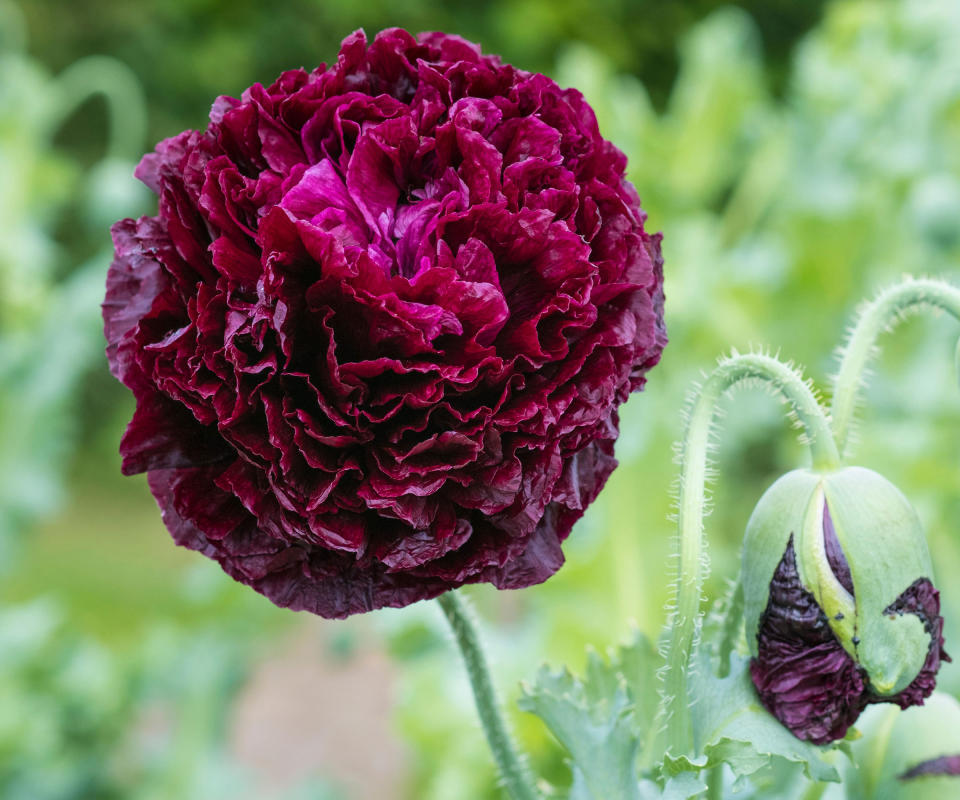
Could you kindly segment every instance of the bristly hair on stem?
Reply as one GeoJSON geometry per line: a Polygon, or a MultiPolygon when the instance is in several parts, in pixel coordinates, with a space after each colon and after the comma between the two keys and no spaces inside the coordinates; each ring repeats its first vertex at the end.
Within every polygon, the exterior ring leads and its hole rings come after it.
{"type": "Polygon", "coordinates": [[[721,358],[712,372],[691,394],[686,405],[684,438],[679,450],[680,468],[676,501],[677,517],[677,576],[672,586],[668,610],[668,622],[661,651],[665,664],[662,670],[661,700],[656,722],[665,736],[665,748],[677,755],[692,749],[693,738],[689,713],[689,679],[700,634],[703,585],[709,566],[704,538],[703,522],[708,506],[707,482],[712,474],[710,459],[717,445],[718,404],[724,395],[736,388],[762,386],[787,403],[791,420],[802,432],[804,441],[810,447],[813,464],[816,468],[831,469],[837,466],[839,458],[827,417],[812,385],[798,369],[765,352],[740,353],[733,351],[729,357],[721,358]]]}
{"type": "Polygon", "coordinates": [[[908,275],[895,284],[880,292],[874,299],[862,304],[858,310],[855,323],[848,331],[844,345],[838,351],[839,368],[832,381],[834,390],[831,408],[831,418],[835,440],[841,455],[848,455],[854,440],[855,417],[859,408],[861,391],[869,374],[869,365],[879,354],[878,340],[882,333],[891,331],[907,317],[925,310],[945,311],[960,322],[960,288],[945,281],[933,278],[914,278],[908,275]]]}
{"type": "Polygon", "coordinates": [[[512,800],[540,800],[540,795],[537,791],[525,757],[519,752],[502,713],[481,643],[473,612],[467,601],[456,592],[452,591],[439,596],[438,602],[450,625],[453,636],[461,652],[474,696],[479,718],[499,772],[500,780],[512,800]]]}

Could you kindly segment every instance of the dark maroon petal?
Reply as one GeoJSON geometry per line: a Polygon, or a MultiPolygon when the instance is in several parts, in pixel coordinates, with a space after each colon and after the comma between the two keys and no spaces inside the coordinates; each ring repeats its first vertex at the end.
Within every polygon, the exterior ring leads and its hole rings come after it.
{"type": "Polygon", "coordinates": [[[513,589],[545,580],[563,564],[562,543],[613,471],[619,405],[642,386],[665,346],[660,237],[647,234],[637,194],[624,179],[624,155],[601,137],[593,112],[578,93],[512,67],[457,36],[390,29],[368,42],[361,31],[346,38],[332,67],[284,72],[271,86],[252,85],[238,98],[217,98],[207,128],[167,139],[143,159],[135,174],[159,196],[157,216],[117,222],[103,313],[111,370],[134,394],[138,407],[121,444],[124,472],[145,471],[175,541],[216,559],[226,572],[282,605],[332,617],[405,604],[475,581],[513,589]]]}
{"type": "Polygon", "coordinates": [[[939,593],[928,578],[920,578],[909,587],[884,611],[885,615],[915,614],[923,623],[926,631],[931,637],[930,645],[925,663],[917,677],[901,692],[893,696],[878,699],[874,702],[894,702],[902,708],[921,704],[934,691],[937,676],[942,661],[952,661],[944,649],[943,619],[940,615],[940,606],[939,593]]]}
{"type": "Polygon", "coordinates": [[[865,707],[865,681],[860,669],[836,639],[823,612],[816,604],[814,597],[801,585],[791,536],[787,549],[776,570],[771,583],[769,603],[762,617],[758,634],[758,656],[751,661],[751,675],[762,704],[797,737],[818,744],[824,744],[843,737],[865,707]]]}
{"type": "Polygon", "coordinates": [[[839,582],[851,595],[855,596],[854,586],[848,562],[837,537],[827,503],[825,501],[823,509],[823,532],[826,557],[832,572],[839,582]]]}
{"type": "Polygon", "coordinates": [[[159,392],[139,398],[134,415],[123,436],[120,446],[123,473],[129,475],[157,469],[198,466],[232,457],[232,452],[215,428],[201,425],[188,409],[159,392]]]}
{"type": "Polygon", "coordinates": [[[899,776],[899,780],[910,780],[926,776],[960,776],[960,754],[943,756],[925,761],[913,767],[899,776]]]}

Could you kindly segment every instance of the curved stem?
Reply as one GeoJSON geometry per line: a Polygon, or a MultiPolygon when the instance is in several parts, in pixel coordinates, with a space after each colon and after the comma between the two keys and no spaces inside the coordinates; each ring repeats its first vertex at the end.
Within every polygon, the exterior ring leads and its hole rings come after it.
{"type": "Polygon", "coordinates": [[[534,788],[534,783],[524,760],[518,753],[501,712],[476,627],[465,603],[456,593],[451,591],[439,597],[438,602],[446,616],[463,657],[472,688],[479,717],[503,783],[513,800],[539,800],[539,795],[534,788]]]}
{"type": "Polygon", "coordinates": [[[788,402],[803,427],[810,446],[815,468],[827,470],[837,467],[839,459],[826,416],[808,384],[793,369],[774,358],[759,354],[736,354],[719,363],[694,397],[683,443],[678,510],[679,564],[675,590],[675,607],[667,628],[662,693],[658,719],[666,724],[667,748],[677,755],[691,751],[694,744],[689,708],[688,679],[691,658],[698,638],[702,587],[707,571],[706,549],[703,533],[703,520],[705,513],[705,486],[708,475],[708,453],[718,402],[726,392],[745,382],[755,381],[767,383],[788,402]]]}
{"type": "Polygon", "coordinates": [[[883,292],[863,307],[842,351],[840,367],[835,380],[831,413],[834,435],[841,454],[845,454],[849,447],[850,433],[866,366],[877,353],[876,342],[882,332],[890,330],[910,312],[926,308],[941,309],[960,321],[960,289],[938,279],[917,279],[908,277],[883,292]]]}
{"type": "Polygon", "coordinates": [[[146,134],[147,118],[146,105],[141,87],[135,73],[123,63],[106,56],[87,56],[70,65],[54,80],[55,98],[48,110],[48,135],[53,136],[58,128],[78,107],[95,94],[102,94],[107,104],[109,123],[109,138],[106,157],[125,159],[137,158],[141,151],[146,134]]]}

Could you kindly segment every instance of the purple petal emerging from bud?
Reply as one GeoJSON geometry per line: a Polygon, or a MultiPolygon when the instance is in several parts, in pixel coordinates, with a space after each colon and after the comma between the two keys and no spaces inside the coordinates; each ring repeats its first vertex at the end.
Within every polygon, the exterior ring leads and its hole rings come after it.
{"type": "Polygon", "coordinates": [[[838,539],[827,504],[824,502],[823,513],[823,533],[825,549],[827,560],[832,572],[840,583],[851,595],[855,597],[855,592],[849,565],[838,539]]]}
{"type": "Polygon", "coordinates": [[[922,762],[899,776],[900,780],[909,780],[925,776],[960,776],[960,754],[944,756],[922,762]]]}
{"type": "MultiPolygon", "coordinates": [[[[760,620],[757,655],[751,663],[751,676],[762,704],[797,737],[818,744],[825,744],[843,737],[865,707],[870,703],[893,702],[903,708],[921,703],[932,693],[940,663],[950,657],[944,652],[938,592],[927,578],[917,580],[885,610],[886,615],[913,613],[922,620],[931,638],[927,659],[920,673],[908,687],[895,696],[886,697],[873,693],[865,672],[844,649],[830,628],[826,615],[800,581],[792,537],[771,581],[768,604],[760,620]]],[[[824,534],[829,559],[831,537],[835,545],[835,561],[831,559],[831,567],[842,584],[844,572],[852,590],[849,568],[839,546],[829,513],[824,513],[824,534]]]]}
{"type": "Polygon", "coordinates": [[[917,580],[906,590],[883,612],[887,615],[902,615],[906,613],[915,614],[922,621],[927,632],[931,638],[931,645],[924,665],[915,680],[901,692],[894,696],[872,701],[873,702],[894,702],[902,708],[921,704],[935,689],[936,676],[942,661],[951,661],[950,656],[944,651],[943,620],[940,614],[940,606],[939,593],[934,587],[929,579],[923,578],[917,580]]]}
{"type": "Polygon", "coordinates": [[[861,670],[836,639],[823,612],[800,582],[792,538],[773,576],[768,605],[761,619],[758,637],[758,654],[751,664],[751,675],[762,704],[798,738],[821,744],[842,738],[865,706],[865,681],[861,670]]]}

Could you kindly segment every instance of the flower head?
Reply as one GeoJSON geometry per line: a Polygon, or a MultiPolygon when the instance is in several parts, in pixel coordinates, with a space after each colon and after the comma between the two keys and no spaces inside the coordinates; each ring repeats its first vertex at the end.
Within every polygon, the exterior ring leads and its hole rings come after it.
{"type": "Polygon", "coordinates": [[[822,744],[841,738],[869,703],[892,702],[904,708],[921,703],[932,693],[941,661],[949,659],[943,648],[939,595],[932,582],[932,566],[917,516],[899,491],[876,473],[855,467],[824,475],[800,469],[783,477],[765,493],[750,520],[744,545],[743,572],[748,636],[752,650],[751,675],[763,705],[799,738],[822,744]]]}
{"type": "Polygon", "coordinates": [[[215,101],[207,128],[167,139],[142,161],[136,173],[159,197],[159,215],[116,223],[104,314],[110,368],[134,393],[138,406],[121,444],[124,473],[145,472],[174,540],[216,559],[228,573],[282,605],[333,617],[429,598],[464,583],[486,581],[507,589],[546,580],[563,562],[560,545],[613,470],[618,406],[642,384],[665,344],[660,238],[646,233],[637,194],[624,178],[625,157],[599,134],[594,114],[579,93],[508,65],[458,37],[387,30],[368,45],[362,31],[347,37],[332,67],[286,72],[274,84],[215,101]]]}

